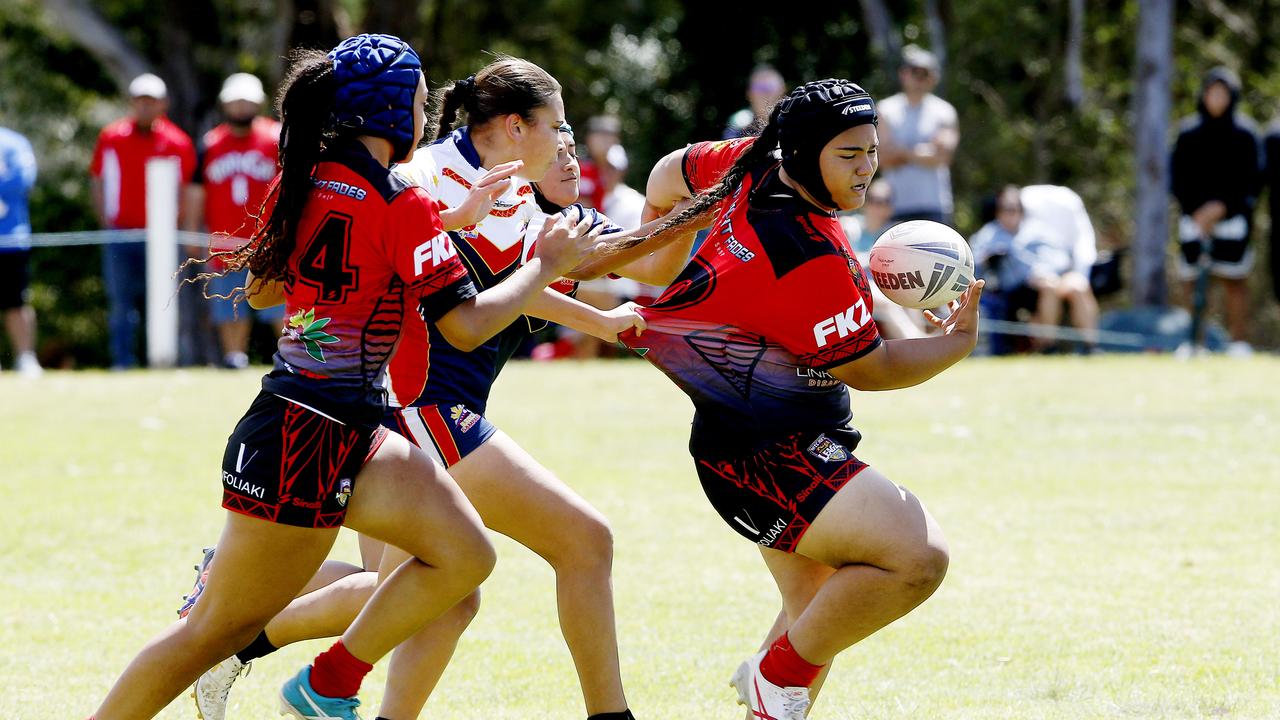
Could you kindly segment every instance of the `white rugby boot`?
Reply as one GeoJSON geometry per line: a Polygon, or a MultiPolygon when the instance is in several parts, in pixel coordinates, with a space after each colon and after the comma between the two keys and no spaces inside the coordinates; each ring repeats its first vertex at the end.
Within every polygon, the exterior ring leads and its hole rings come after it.
{"type": "Polygon", "coordinates": [[[248,673],[252,663],[243,663],[234,655],[204,673],[195,683],[192,695],[195,701],[198,716],[203,720],[224,720],[229,693],[233,684],[239,677],[248,673]]]}
{"type": "Polygon", "coordinates": [[[761,651],[740,665],[731,680],[731,686],[738,690],[738,704],[746,706],[755,720],[805,720],[807,709],[810,703],[809,690],[805,687],[780,687],[768,681],[760,672],[760,664],[767,651],[761,651]]]}

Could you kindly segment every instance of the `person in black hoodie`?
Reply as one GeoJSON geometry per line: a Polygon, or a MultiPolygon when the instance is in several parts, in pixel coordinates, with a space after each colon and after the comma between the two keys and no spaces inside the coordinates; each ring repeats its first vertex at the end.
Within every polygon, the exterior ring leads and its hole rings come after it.
{"type": "Polygon", "coordinates": [[[1280,117],[1270,125],[1264,140],[1265,167],[1264,180],[1269,189],[1270,245],[1270,269],[1273,292],[1276,299],[1280,302],[1280,117]]]}
{"type": "Polygon", "coordinates": [[[1197,113],[1182,120],[1172,156],[1171,167],[1172,191],[1184,213],[1179,226],[1181,253],[1180,276],[1191,283],[1197,275],[1203,251],[1208,250],[1208,270],[1224,287],[1227,324],[1231,338],[1228,353],[1245,356],[1252,351],[1248,343],[1248,303],[1246,279],[1254,264],[1254,254],[1249,245],[1253,210],[1261,187],[1260,144],[1254,122],[1236,110],[1241,88],[1239,77],[1228,68],[1216,67],[1205,76],[1197,106],[1197,113]]]}

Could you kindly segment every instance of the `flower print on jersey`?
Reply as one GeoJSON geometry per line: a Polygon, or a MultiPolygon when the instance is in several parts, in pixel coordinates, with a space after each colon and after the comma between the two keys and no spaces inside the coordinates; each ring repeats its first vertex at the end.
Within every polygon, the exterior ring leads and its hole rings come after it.
{"type": "Polygon", "coordinates": [[[324,331],[323,328],[330,323],[331,318],[322,318],[316,321],[314,309],[300,310],[289,319],[287,326],[284,330],[284,334],[293,339],[303,343],[309,356],[321,363],[326,362],[321,344],[331,344],[340,342],[338,338],[324,331]]]}

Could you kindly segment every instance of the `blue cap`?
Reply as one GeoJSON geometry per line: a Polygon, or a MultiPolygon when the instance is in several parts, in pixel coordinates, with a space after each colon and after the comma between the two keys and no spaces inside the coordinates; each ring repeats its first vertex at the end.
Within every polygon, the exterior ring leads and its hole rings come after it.
{"type": "Polygon", "coordinates": [[[414,113],[422,111],[414,105],[414,98],[422,71],[420,58],[407,43],[395,36],[378,34],[363,34],[346,39],[327,55],[333,62],[336,85],[334,119],[339,127],[356,129],[360,133],[384,138],[392,143],[396,162],[410,157],[414,136],[414,113]]]}

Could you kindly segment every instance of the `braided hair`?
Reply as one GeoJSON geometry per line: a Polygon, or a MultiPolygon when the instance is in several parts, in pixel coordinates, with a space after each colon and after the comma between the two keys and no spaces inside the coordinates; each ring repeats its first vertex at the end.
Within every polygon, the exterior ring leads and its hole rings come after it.
{"type": "Polygon", "coordinates": [[[829,140],[845,129],[862,124],[876,124],[877,118],[873,100],[861,87],[847,80],[828,79],[799,85],[773,107],[767,121],[745,153],[723,174],[718,183],[697,195],[689,207],[658,226],[647,236],[625,239],[606,246],[605,252],[617,252],[683,227],[715,208],[719,203],[738,189],[748,170],[779,157],[774,154],[781,149],[781,159],[789,174],[803,185],[812,196],[821,200],[829,200],[818,166],[818,155],[829,140]]]}
{"type": "Polygon", "coordinates": [[[207,283],[212,278],[247,268],[255,277],[265,282],[286,279],[288,262],[296,246],[296,230],[313,187],[312,175],[324,149],[340,136],[333,122],[334,99],[336,88],[332,62],[323,50],[299,49],[290,54],[291,65],[282,83],[277,102],[277,111],[282,119],[279,159],[281,174],[272,182],[259,214],[251,216],[256,227],[249,241],[231,250],[212,253],[209,259],[218,258],[226,268],[220,272],[200,272],[192,281],[205,281],[207,297],[220,297],[238,302],[246,297],[247,288],[237,288],[226,296],[208,296],[207,283]]]}

